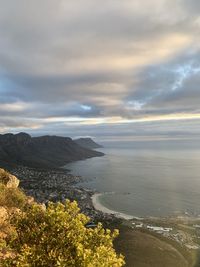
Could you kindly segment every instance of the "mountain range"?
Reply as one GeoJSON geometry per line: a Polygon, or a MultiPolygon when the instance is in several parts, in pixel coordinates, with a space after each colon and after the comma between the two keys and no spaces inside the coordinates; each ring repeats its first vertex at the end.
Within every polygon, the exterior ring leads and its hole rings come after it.
{"type": "MultiPolygon", "coordinates": [[[[0,166],[5,166],[9,164],[16,165],[21,165],[29,167],[50,168],[56,168],[61,167],[70,162],[98,156],[103,156],[104,154],[100,152],[92,150],[86,146],[81,146],[75,141],[68,137],[53,136],[49,136],[31,137],[28,133],[23,133],[13,134],[9,133],[7,134],[0,135],[0,166]]],[[[82,139],[84,144],[88,143],[88,139],[85,143],[82,139]]]]}

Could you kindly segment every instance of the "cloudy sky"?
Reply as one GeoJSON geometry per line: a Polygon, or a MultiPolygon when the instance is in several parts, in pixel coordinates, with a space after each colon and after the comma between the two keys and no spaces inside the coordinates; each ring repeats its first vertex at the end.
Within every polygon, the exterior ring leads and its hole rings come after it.
{"type": "Polygon", "coordinates": [[[200,135],[200,0],[109,0],[105,1],[93,0],[0,0],[0,133],[25,131],[34,135],[45,134],[54,134],[72,136],[92,136],[103,139],[117,137],[131,138],[137,136],[190,136],[194,137],[200,135]]]}

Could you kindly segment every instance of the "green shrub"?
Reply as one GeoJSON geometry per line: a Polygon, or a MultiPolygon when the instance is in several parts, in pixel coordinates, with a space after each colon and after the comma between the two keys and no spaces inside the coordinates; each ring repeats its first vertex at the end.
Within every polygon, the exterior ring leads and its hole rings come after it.
{"type": "Polygon", "coordinates": [[[89,220],[89,218],[79,212],[79,209],[76,202],[72,202],[66,201],[65,204],[58,203],[56,204],[50,203],[45,211],[40,205],[31,205],[26,212],[20,214],[14,218],[13,223],[16,228],[17,233],[17,237],[8,243],[12,249],[13,248],[17,256],[13,259],[4,261],[3,266],[28,267],[54,267],[58,266],[65,267],[119,267],[124,265],[124,261],[122,255],[117,255],[113,247],[113,240],[118,234],[116,230],[111,233],[110,230],[104,230],[100,223],[95,229],[89,229],[85,227],[86,224],[89,220]]]}

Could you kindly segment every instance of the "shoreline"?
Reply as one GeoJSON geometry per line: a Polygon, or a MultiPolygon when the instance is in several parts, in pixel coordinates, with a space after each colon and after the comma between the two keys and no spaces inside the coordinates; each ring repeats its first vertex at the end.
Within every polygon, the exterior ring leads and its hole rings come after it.
{"type": "Polygon", "coordinates": [[[91,198],[92,199],[92,203],[95,210],[103,212],[104,214],[108,214],[113,215],[117,218],[128,220],[136,219],[141,220],[143,220],[143,218],[137,217],[127,214],[120,212],[115,211],[108,208],[102,205],[102,204],[99,199],[100,196],[104,195],[104,193],[94,193],[91,198]]]}
{"type": "MultiPolygon", "coordinates": [[[[198,242],[200,225],[200,216],[198,221],[196,218],[148,218],[140,218],[112,210],[103,206],[100,200],[101,196],[109,193],[100,193],[96,191],[85,188],[78,188],[78,183],[82,181],[82,177],[73,175],[68,173],[64,170],[39,170],[22,167],[19,167],[12,172],[20,179],[22,187],[26,193],[40,203],[46,204],[50,201],[56,202],[61,201],[65,201],[65,199],[76,200],[82,213],[89,217],[89,221],[97,225],[99,221],[107,228],[112,230],[116,228],[120,231],[119,241],[120,249],[122,243],[125,249],[124,253],[126,257],[129,257],[129,262],[132,262],[132,257],[130,260],[130,248],[132,251],[132,244],[135,245],[135,240],[143,240],[145,250],[146,252],[146,239],[149,243],[149,248],[154,245],[156,240],[156,248],[160,248],[161,242],[163,245],[163,251],[166,250],[166,245],[171,246],[173,252],[177,246],[192,253],[200,250],[200,240],[198,242]],[[127,243],[127,233],[130,238],[130,242],[127,243]],[[188,229],[193,232],[188,235],[188,229]],[[170,245],[173,241],[174,246],[170,245]]],[[[176,251],[180,254],[179,250],[176,251]]],[[[142,250],[143,255],[144,250],[142,250]]]]}
{"type": "Polygon", "coordinates": [[[49,201],[54,202],[62,202],[68,199],[72,201],[76,200],[82,213],[89,217],[94,221],[115,221],[117,218],[117,216],[111,215],[110,211],[108,212],[103,212],[94,207],[92,200],[92,196],[96,193],[94,190],[79,187],[78,184],[84,180],[81,176],[76,176],[70,173],[67,169],[51,170],[47,170],[31,168],[20,166],[16,167],[18,168],[14,168],[9,172],[19,178],[20,182],[20,186],[24,191],[29,196],[33,197],[37,202],[47,204],[49,201]]]}
{"type": "Polygon", "coordinates": [[[22,166],[17,166],[19,167],[9,170],[12,174],[18,177],[20,181],[20,187],[24,189],[27,195],[34,197],[38,202],[42,203],[46,203],[50,201],[54,202],[63,201],[66,199],[75,200],[77,201],[82,212],[88,216],[92,219],[99,220],[104,219],[111,220],[113,219],[136,220],[144,221],[148,219],[153,220],[172,220],[191,221],[200,220],[200,216],[191,215],[187,214],[177,214],[172,216],[160,217],[140,217],[128,214],[107,208],[101,202],[99,198],[103,195],[109,193],[100,193],[96,191],[86,188],[87,187],[82,188],[77,186],[84,179],[80,176],[76,176],[70,172],[69,174],[69,169],[49,170],[30,168],[22,166]]]}
{"type": "Polygon", "coordinates": [[[165,216],[164,217],[160,216],[154,216],[140,217],[124,213],[113,210],[106,207],[102,204],[99,198],[100,197],[105,194],[107,194],[106,192],[104,193],[94,192],[94,193],[91,197],[92,204],[95,211],[96,210],[97,212],[101,212],[106,215],[111,215],[117,218],[127,220],[127,221],[132,220],[144,221],[149,220],[159,221],[162,220],[174,221],[178,220],[183,221],[195,221],[200,220],[200,215],[196,216],[181,214],[165,216]]]}

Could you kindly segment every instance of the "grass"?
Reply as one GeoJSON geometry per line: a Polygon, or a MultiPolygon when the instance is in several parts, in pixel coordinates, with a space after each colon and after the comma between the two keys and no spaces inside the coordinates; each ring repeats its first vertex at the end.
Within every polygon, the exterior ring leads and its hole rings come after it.
{"type": "Polygon", "coordinates": [[[131,229],[130,227],[122,224],[116,224],[111,226],[111,228],[118,228],[120,232],[119,237],[115,240],[114,244],[115,248],[118,253],[122,253],[125,257],[126,267],[189,267],[195,267],[200,266],[197,262],[198,256],[196,251],[190,251],[185,248],[174,241],[157,234],[148,231],[138,230],[131,229]]]}
{"type": "Polygon", "coordinates": [[[164,267],[189,267],[186,261],[182,255],[170,245],[163,241],[149,234],[138,231],[134,231],[127,227],[120,227],[120,235],[118,239],[115,243],[116,249],[126,256],[126,266],[133,267],[133,266],[140,267],[148,267],[152,266],[157,267],[163,266],[164,267]]]}

